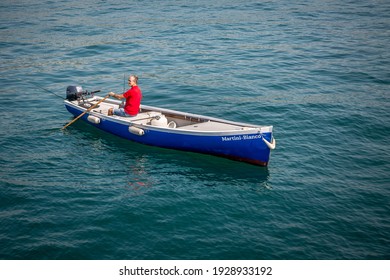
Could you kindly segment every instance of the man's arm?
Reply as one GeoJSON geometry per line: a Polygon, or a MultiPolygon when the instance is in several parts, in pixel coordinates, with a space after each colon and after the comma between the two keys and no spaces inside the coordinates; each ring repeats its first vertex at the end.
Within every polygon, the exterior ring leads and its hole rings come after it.
{"type": "Polygon", "coordinates": [[[115,98],[118,99],[123,99],[126,98],[122,95],[124,94],[115,94],[114,92],[110,92],[109,94],[110,96],[115,98]]]}

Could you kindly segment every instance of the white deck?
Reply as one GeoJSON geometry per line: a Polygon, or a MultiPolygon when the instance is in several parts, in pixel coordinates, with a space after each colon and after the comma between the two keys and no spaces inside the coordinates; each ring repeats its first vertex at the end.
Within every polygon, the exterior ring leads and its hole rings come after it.
{"type": "Polygon", "coordinates": [[[211,121],[207,121],[209,122],[198,123],[179,127],[179,129],[195,131],[229,131],[236,130],[240,131],[245,129],[244,127],[223,123],[211,121]]]}

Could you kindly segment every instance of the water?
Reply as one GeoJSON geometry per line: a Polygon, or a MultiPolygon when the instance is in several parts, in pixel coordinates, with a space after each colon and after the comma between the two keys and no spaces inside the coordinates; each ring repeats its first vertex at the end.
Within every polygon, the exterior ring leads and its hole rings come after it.
{"type": "Polygon", "coordinates": [[[390,3],[386,1],[204,1],[62,1],[4,1],[0,5],[0,83],[1,87],[0,152],[0,259],[390,259],[390,154],[388,143],[390,135],[389,87],[390,83],[390,3]],[[81,84],[84,89],[123,92],[123,74],[138,73],[145,104],[252,123],[273,125],[277,145],[267,169],[215,157],[144,146],[108,135],[79,121],[63,132],[59,129],[72,119],[60,99],[48,90],[64,97],[67,85],[81,84]]]}

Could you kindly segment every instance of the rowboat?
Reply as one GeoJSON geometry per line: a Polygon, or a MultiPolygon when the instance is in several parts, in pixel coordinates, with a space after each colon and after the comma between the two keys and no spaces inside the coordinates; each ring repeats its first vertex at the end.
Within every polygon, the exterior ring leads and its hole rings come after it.
{"type": "Polygon", "coordinates": [[[275,149],[276,142],[273,136],[273,126],[260,126],[189,113],[145,105],[141,105],[139,114],[134,117],[107,116],[108,108],[118,108],[123,105],[120,100],[110,100],[107,96],[103,98],[87,91],[82,91],[82,87],[69,85],[64,103],[67,110],[76,117],[83,115],[79,118],[91,125],[104,131],[135,142],[158,147],[214,155],[261,166],[268,166],[271,150],[275,149]]]}

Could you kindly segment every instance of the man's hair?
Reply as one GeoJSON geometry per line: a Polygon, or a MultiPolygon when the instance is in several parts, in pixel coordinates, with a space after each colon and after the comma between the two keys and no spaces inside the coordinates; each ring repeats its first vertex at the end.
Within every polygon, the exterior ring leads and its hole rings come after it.
{"type": "Polygon", "coordinates": [[[130,79],[133,77],[135,83],[138,84],[138,76],[134,75],[130,75],[130,79]]]}

